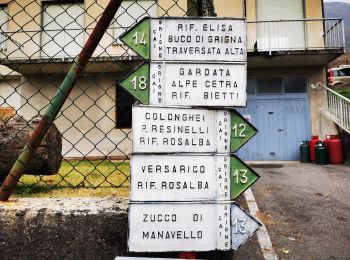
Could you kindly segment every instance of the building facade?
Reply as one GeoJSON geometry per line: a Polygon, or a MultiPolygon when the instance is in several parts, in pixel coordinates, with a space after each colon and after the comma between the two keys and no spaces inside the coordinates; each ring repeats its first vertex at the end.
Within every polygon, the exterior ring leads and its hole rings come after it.
{"type": "MultiPolygon", "coordinates": [[[[245,160],[297,160],[300,141],[307,139],[312,135],[334,134],[336,130],[333,124],[322,118],[319,109],[323,101],[323,92],[315,86],[319,83],[326,84],[326,65],[344,52],[344,32],[342,19],[323,19],[323,0],[230,0],[214,0],[216,16],[223,17],[241,17],[247,19],[248,79],[248,107],[237,109],[259,129],[259,134],[250,141],[238,154],[245,160]]],[[[28,119],[42,113],[65,76],[74,58],[80,51],[108,2],[107,0],[63,1],[46,1],[32,0],[10,1],[0,0],[1,44],[1,64],[7,67],[1,72],[3,76],[13,75],[0,83],[2,98],[0,106],[14,106],[18,114],[28,119]]],[[[130,107],[132,99],[116,87],[116,81],[141,62],[136,55],[118,40],[118,36],[145,16],[188,16],[197,15],[196,1],[186,0],[140,0],[136,1],[123,1],[122,5],[94,54],[84,73],[77,82],[58,118],[55,122],[63,136],[63,157],[125,157],[131,153],[130,107]]]]}

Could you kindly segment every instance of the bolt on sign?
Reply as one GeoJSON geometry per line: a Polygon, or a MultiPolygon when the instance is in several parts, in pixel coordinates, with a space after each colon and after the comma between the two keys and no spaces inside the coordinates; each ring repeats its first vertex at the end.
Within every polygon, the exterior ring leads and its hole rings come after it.
{"type": "Polygon", "coordinates": [[[131,157],[131,192],[130,199],[133,201],[180,201],[203,200],[215,201],[218,200],[234,200],[256,181],[260,177],[257,173],[249,167],[235,155],[209,155],[205,154],[187,155],[156,155],[136,154],[131,157]]]}
{"type": "Polygon", "coordinates": [[[257,129],[248,122],[235,110],[215,110],[184,108],[140,106],[134,106],[132,110],[133,140],[133,152],[138,153],[228,153],[236,151],[257,133],[257,129]]]}
{"type": "Polygon", "coordinates": [[[128,243],[129,251],[136,252],[159,252],[182,251],[207,251],[220,250],[225,251],[233,249],[236,250],[241,245],[258,230],[261,224],[258,222],[236,204],[231,202],[213,202],[165,203],[160,204],[150,203],[133,203],[129,204],[129,215],[134,217],[129,218],[129,232],[128,243]]]}
{"type": "Polygon", "coordinates": [[[166,18],[145,18],[121,36],[120,40],[128,46],[137,54],[146,60],[159,61],[208,61],[231,62],[245,62],[247,54],[246,49],[246,25],[244,19],[224,18],[194,18],[190,17],[186,18],[164,17],[166,18]]]}
{"type": "Polygon", "coordinates": [[[183,106],[196,106],[231,107],[229,106],[241,107],[246,106],[246,63],[238,64],[196,63],[152,62],[143,64],[120,81],[120,86],[125,89],[143,104],[148,105],[183,106]]]}
{"type": "Polygon", "coordinates": [[[245,107],[247,98],[246,91],[247,80],[246,25],[244,19],[221,18],[145,18],[121,36],[121,40],[137,54],[147,61],[117,83],[144,105],[136,105],[132,107],[133,152],[131,159],[131,189],[129,211],[129,228],[128,249],[133,252],[201,251],[224,250],[236,250],[259,229],[260,223],[231,201],[238,197],[258,179],[259,175],[233,154],[257,133],[257,129],[231,107],[245,107]]]}

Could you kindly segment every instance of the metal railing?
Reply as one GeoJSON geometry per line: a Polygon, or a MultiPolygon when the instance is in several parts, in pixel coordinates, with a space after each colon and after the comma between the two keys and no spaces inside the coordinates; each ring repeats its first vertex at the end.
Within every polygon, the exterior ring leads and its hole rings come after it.
{"type": "Polygon", "coordinates": [[[321,84],[319,84],[325,91],[325,99],[324,106],[321,110],[321,113],[328,118],[345,130],[346,132],[350,133],[350,99],[347,98],[343,96],[331,89],[321,84]]]}
{"type": "Polygon", "coordinates": [[[253,21],[247,21],[248,37],[248,51],[280,51],[303,50],[314,50],[341,49],[345,48],[344,22],[343,19],[337,18],[332,19],[312,19],[290,20],[253,21]]]}
{"type": "MultiPolygon", "coordinates": [[[[312,50],[341,49],[345,48],[344,23],[342,19],[314,19],[292,20],[260,21],[247,21],[248,51],[269,51],[312,50]]],[[[0,55],[9,59],[30,59],[53,58],[64,58],[75,57],[78,53],[82,46],[84,41],[88,36],[92,28],[79,28],[81,29],[51,30],[40,30],[22,31],[1,33],[0,38],[0,49],[7,50],[7,54],[1,53],[0,55]],[[24,48],[19,48],[19,46],[24,46],[24,48]],[[61,42],[57,40],[61,38],[61,42]]],[[[106,48],[109,47],[108,56],[120,56],[125,53],[126,49],[121,47],[120,42],[117,42],[118,34],[126,28],[110,26],[101,42],[105,48],[100,48],[94,54],[94,56],[100,56],[104,52],[106,56],[106,48]]]]}
{"type": "MultiPolygon", "coordinates": [[[[0,33],[0,48],[2,51],[0,54],[0,58],[5,58],[8,60],[17,60],[54,59],[72,59],[78,55],[85,41],[92,32],[92,28],[79,28],[81,29],[39,30],[32,30],[13,32],[4,32],[0,33]]],[[[96,57],[114,57],[128,55],[133,53],[124,46],[118,39],[119,35],[128,28],[110,26],[107,30],[93,56],[96,57]]]]}

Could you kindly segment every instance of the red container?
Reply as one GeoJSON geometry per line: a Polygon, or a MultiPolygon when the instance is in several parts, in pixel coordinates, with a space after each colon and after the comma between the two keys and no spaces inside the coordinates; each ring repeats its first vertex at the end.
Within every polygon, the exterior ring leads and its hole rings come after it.
{"type": "Polygon", "coordinates": [[[323,141],[324,144],[328,152],[328,144],[332,136],[330,135],[326,135],[326,137],[323,141]]]}
{"type": "Polygon", "coordinates": [[[310,161],[313,162],[316,160],[315,155],[315,146],[317,141],[319,141],[319,139],[317,135],[313,135],[315,136],[312,136],[310,142],[309,141],[310,157],[310,161]]]}
{"type": "Polygon", "coordinates": [[[326,137],[323,142],[326,148],[328,156],[329,158],[329,143],[332,138],[334,138],[334,135],[326,135],[326,137]]]}
{"type": "Polygon", "coordinates": [[[334,135],[328,140],[328,148],[329,162],[333,164],[339,164],[343,163],[343,158],[342,143],[339,137],[340,136],[334,135]]]}

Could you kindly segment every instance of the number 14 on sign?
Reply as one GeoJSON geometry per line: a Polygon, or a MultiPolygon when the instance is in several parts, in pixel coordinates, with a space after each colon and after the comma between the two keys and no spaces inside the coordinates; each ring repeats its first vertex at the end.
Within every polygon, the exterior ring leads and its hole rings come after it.
{"type": "Polygon", "coordinates": [[[133,36],[132,38],[134,41],[134,45],[136,46],[140,45],[147,46],[148,42],[147,44],[145,33],[146,32],[140,32],[136,31],[133,36]]]}

